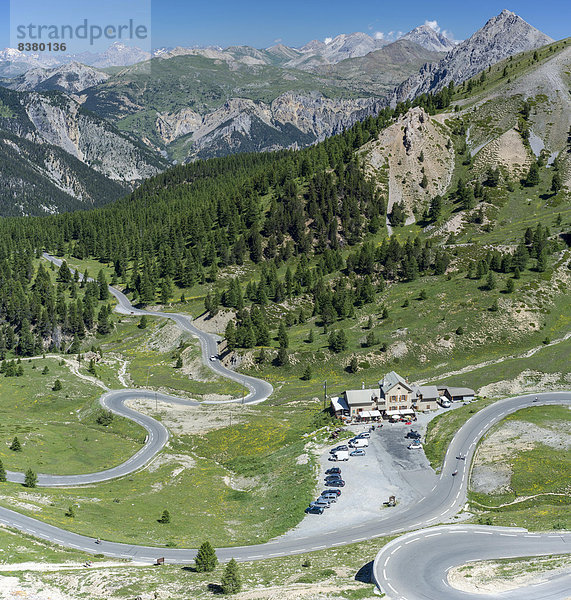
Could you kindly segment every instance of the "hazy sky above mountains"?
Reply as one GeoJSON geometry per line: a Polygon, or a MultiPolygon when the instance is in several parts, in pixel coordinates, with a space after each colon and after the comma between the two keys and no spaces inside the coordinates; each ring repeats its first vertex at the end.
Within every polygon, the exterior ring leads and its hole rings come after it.
{"type": "MultiPolygon", "coordinates": [[[[313,39],[325,39],[343,33],[361,31],[387,39],[393,39],[426,21],[434,21],[441,30],[455,39],[465,39],[489,19],[506,8],[515,12],[534,26],[557,40],[570,35],[571,11],[567,0],[522,0],[510,5],[506,0],[479,0],[475,2],[459,2],[455,0],[435,0],[429,3],[424,0],[387,1],[371,0],[289,0],[278,2],[255,0],[218,0],[214,2],[194,2],[186,0],[152,0],[152,16],[148,21],[152,26],[152,36],[147,43],[132,43],[141,47],[209,45],[223,46],[245,44],[257,47],[266,47],[280,41],[289,46],[299,46],[313,39]]],[[[0,49],[10,45],[9,20],[10,5],[20,21],[27,12],[37,22],[59,25],[78,22],[83,18],[97,19],[101,25],[114,24],[114,19],[123,23],[133,16],[145,21],[144,14],[135,15],[131,7],[135,0],[26,0],[0,0],[0,49]]],[[[100,51],[112,42],[103,39],[93,50],[100,51]]],[[[144,6],[147,0],[139,0],[144,6]]]]}

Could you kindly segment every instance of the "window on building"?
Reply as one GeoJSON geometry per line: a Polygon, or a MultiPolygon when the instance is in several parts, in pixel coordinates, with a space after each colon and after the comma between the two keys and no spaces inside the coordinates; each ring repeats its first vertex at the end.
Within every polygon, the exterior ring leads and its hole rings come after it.
{"type": "Polygon", "coordinates": [[[400,395],[399,401],[402,402],[406,402],[407,400],[407,396],[405,395],[400,395]]]}
{"type": "Polygon", "coordinates": [[[397,400],[397,396],[393,395],[394,396],[390,396],[390,401],[392,402],[396,402],[397,400]]]}

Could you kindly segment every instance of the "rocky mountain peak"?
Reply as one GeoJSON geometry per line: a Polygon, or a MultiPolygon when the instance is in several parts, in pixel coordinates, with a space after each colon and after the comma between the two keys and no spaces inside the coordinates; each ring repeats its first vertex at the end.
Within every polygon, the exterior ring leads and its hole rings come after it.
{"type": "Polygon", "coordinates": [[[455,48],[455,44],[441,32],[437,31],[430,26],[426,24],[417,27],[403,36],[401,39],[406,39],[420,45],[428,50],[435,51],[447,52],[455,48]]]}
{"type": "Polygon", "coordinates": [[[469,38],[450,51],[439,63],[426,65],[418,75],[413,76],[402,83],[394,93],[392,103],[412,99],[421,94],[440,90],[452,81],[458,84],[474,76],[489,66],[514,54],[535,49],[555,41],[529,24],[513,12],[505,10],[498,15],[492,18],[469,38]]]}

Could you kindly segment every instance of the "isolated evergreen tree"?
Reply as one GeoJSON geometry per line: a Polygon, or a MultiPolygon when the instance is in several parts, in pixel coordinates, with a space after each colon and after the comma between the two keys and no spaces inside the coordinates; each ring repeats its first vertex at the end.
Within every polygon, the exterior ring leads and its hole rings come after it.
{"type": "Polygon", "coordinates": [[[289,363],[289,359],[288,352],[286,348],[280,347],[277,354],[276,360],[276,364],[279,366],[284,366],[288,364],[289,363]]]}
{"type": "Polygon", "coordinates": [[[197,572],[212,572],[217,567],[218,561],[215,551],[209,541],[205,541],[200,547],[195,558],[195,568],[197,572]]]}
{"type": "Polygon", "coordinates": [[[88,368],[88,372],[94,376],[97,376],[97,373],[95,364],[95,360],[92,358],[91,357],[88,368]]]}
{"type": "Polygon", "coordinates": [[[138,326],[139,329],[146,329],[148,325],[148,320],[146,315],[143,315],[140,320],[137,326],[138,326]]]}
{"type": "Polygon", "coordinates": [[[165,509],[162,513],[161,517],[157,521],[162,524],[166,524],[170,523],[171,519],[169,511],[165,509]]]}
{"type": "Polygon", "coordinates": [[[106,301],[109,297],[109,293],[107,280],[103,269],[101,269],[98,274],[97,279],[97,283],[99,290],[99,300],[106,301]]]}
{"type": "Polygon", "coordinates": [[[15,436],[9,448],[11,450],[16,452],[20,452],[22,451],[22,447],[20,442],[17,436],[15,436]]]}
{"type": "Polygon", "coordinates": [[[464,330],[462,326],[460,326],[455,330],[456,335],[462,335],[464,334],[464,330]]]}
{"type": "Polygon", "coordinates": [[[487,277],[485,287],[487,290],[491,290],[495,289],[496,285],[496,278],[494,272],[490,270],[487,277]]]}
{"type": "Polygon", "coordinates": [[[370,315],[367,322],[366,328],[370,330],[371,329],[373,328],[373,319],[372,315],[370,315]]]}
{"type": "Polygon", "coordinates": [[[183,363],[182,356],[179,354],[176,361],[175,368],[179,369],[183,367],[183,363]]]}
{"type": "Polygon", "coordinates": [[[533,187],[538,185],[540,181],[539,172],[539,168],[538,163],[534,161],[531,165],[525,180],[525,185],[528,187],[533,187]]]}
{"type": "Polygon", "coordinates": [[[41,373],[42,375],[46,375],[49,374],[49,369],[48,365],[45,365],[41,373]]]}
{"type": "Polygon", "coordinates": [[[313,329],[310,329],[309,332],[307,339],[308,344],[309,343],[313,343],[314,339],[314,334],[313,329]]]}
{"type": "Polygon", "coordinates": [[[0,482],[6,482],[7,480],[7,476],[6,471],[3,464],[2,460],[0,458],[0,482]]]}
{"type": "Polygon", "coordinates": [[[236,594],[241,591],[242,586],[241,579],[239,574],[237,562],[232,558],[225,567],[221,582],[222,591],[226,595],[236,594]]]}
{"type": "Polygon", "coordinates": [[[30,468],[26,471],[25,476],[25,480],[23,485],[28,488],[35,488],[37,484],[37,476],[30,468]]]}
{"type": "Polygon", "coordinates": [[[307,365],[302,375],[301,379],[305,381],[307,381],[311,380],[312,376],[312,372],[311,367],[310,365],[307,365]]]}
{"type": "Polygon", "coordinates": [[[515,283],[513,278],[509,278],[506,283],[506,290],[505,288],[506,293],[510,294],[514,292],[515,290],[515,283]]]}
{"type": "Polygon", "coordinates": [[[557,171],[553,174],[551,186],[551,191],[555,193],[559,192],[560,191],[562,187],[562,183],[560,173],[557,171]]]}
{"type": "Polygon", "coordinates": [[[286,327],[284,322],[282,321],[279,326],[278,332],[278,336],[277,336],[280,348],[289,348],[289,339],[286,327]]]}
{"type": "Polygon", "coordinates": [[[63,387],[61,381],[58,379],[56,379],[52,388],[53,391],[60,391],[62,388],[63,387]]]}
{"type": "Polygon", "coordinates": [[[424,288],[420,290],[419,296],[419,300],[421,300],[423,301],[427,299],[428,295],[425,289],[424,288]]]}
{"type": "Polygon", "coordinates": [[[73,505],[71,505],[67,508],[69,509],[63,514],[67,517],[70,518],[74,518],[75,516],[75,510],[73,505]]]}

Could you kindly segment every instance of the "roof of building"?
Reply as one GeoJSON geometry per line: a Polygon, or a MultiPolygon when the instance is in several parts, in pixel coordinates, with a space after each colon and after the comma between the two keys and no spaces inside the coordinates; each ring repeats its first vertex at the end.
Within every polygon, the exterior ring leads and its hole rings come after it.
{"type": "Polygon", "coordinates": [[[455,387],[445,386],[442,389],[446,390],[452,396],[475,396],[475,391],[469,388],[465,387],[455,387]]]}
{"type": "Polygon", "coordinates": [[[383,380],[380,381],[379,384],[381,391],[385,394],[396,385],[399,383],[405,387],[412,392],[412,387],[406,382],[407,381],[395,372],[391,371],[384,376],[383,380]]]}
{"type": "Polygon", "coordinates": [[[344,397],[339,397],[335,396],[337,397],[331,397],[331,403],[335,412],[347,410],[349,410],[349,408],[346,401],[344,397]]]}
{"type": "Polygon", "coordinates": [[[364,405],[371,404],[374,399],[379,399],[379,391],[376,389],[362,389],[358,390],[346,390],[345,395],[348,404],[352,406],[353,405],[364,405]]]}
{"type": "Polygon", "coordinates": [[[437,387],[433,385],[426,386],[413,386],[413,390],[417,396],[422,396],[423,398],[438,399],[439,395],[437,387]]]}

